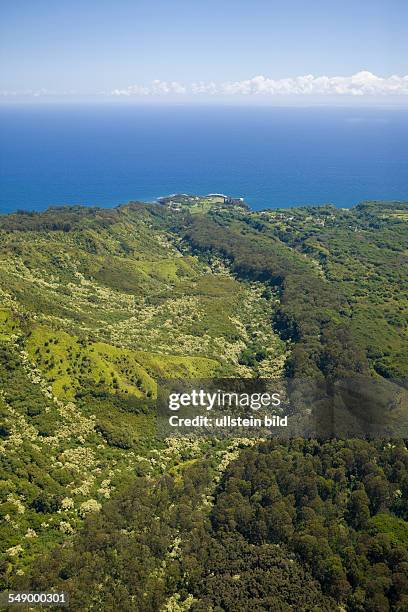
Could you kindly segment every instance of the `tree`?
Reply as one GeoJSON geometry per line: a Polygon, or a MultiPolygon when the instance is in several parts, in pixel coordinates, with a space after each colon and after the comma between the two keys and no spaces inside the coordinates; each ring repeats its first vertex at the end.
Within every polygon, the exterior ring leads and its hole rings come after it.
{"type": "Polygon", "coordinates": [[[356,529],[362,529],[366,526],[370,517],[369,503],[370,501],[364,489],[359,489],[352,492],[347,507],[347,519],[351,526],[356,529]]]}

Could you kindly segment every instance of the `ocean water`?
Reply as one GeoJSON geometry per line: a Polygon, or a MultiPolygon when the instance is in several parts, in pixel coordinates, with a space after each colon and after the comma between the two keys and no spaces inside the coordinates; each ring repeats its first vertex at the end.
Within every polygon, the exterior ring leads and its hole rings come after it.
{"type": "Polygon", "coordinates": [[[0,106],[0,212],[7,212],[19,209],[40,210],[52,205],[81,203],[106,207],[136,199],[150,201],[162,195],[178,192],[201,194],[219,192],[243,198],[255,209],[329,203],[346,208],[366,199],[408,199],[408,110],[360,109],[165,106],[95,105],[38,105],[0,106]]]}

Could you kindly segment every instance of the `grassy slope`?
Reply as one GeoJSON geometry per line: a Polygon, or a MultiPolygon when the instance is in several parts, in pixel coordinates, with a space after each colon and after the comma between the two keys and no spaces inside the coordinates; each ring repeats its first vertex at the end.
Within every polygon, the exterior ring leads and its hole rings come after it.
{"type": "MultiPolygon", "coordinates": [[[[275,375],[282,371],[288,347],[271,328],[272,313],[279,305],[279,292],[269,288],[265,297],[263,282],[241,282],[232,276],[224,259],[212,254],[196,258],[171,228],[189,215],[190,202],[185,201],[181,211],[135,204],[113,211],[91,211],[76,208],[66,211],[48,211],[40,215],[7,216],[0,221],[0,343],[5,352],[0,367],[2,386],[1,408],[6,427],[1,436],[7,459],[2,468],[0,511],[7,524],[2,534],[6,574],[20,571],[45,547],[51,547],[78,527],[90,502],[101,505],[116,489],[125,487],[135,472],[159,474],[168,467],[166,450],[154,437],[154,421],[149,403],[159,377],[205,377],[220,373],[245,375],[275,375]],[[255,353],[261,346],[267,353],[256,367],[239,364],[243,351],[255,353]],[[16,360],[11,372],[6,364],[16,360]]],[[[402,242],[405,207],[392,207],[381,213],[376,209],[346,212],[318,209],[257,213],[224,207],[215,201],[193,202],[193,216],[212,215],[227,220],[235,232],[295,263],[304,277],[322,279],[323,285],[340,289],[345,297],[343,313],[329,312],[336,319],[346,318],[377,371],[385,367],[398,374],[406,372],[405,340],[402,319],[404,306],[400,289],[406,256],[402,242]],[[358,230],[350,234],[350,224],[358,230]]]]}
{"type": "Polygon", "coordinates": [[[24,569],[41,550],[52,546],[78,528],[89,504],[102,504],[115,490],[125,487],[135,470],[160,472],[167,463],[163,443],[155,439],[153,413],[149,406],[156,393],[156,380],[161,377],[205,378],[221,372],[253,375],[252,369],[238,364],[238,357],[254,334],[261,332],[270,351],[262,366],[268,372],[281,369],[286,348],[270,327],[270,303],[261,297],[261,289],[255,284],[239,284],[218,260],[206,264],[179,249],[178,238],[167,231],[168,221],[136,204],[113,211],[94,212],[75,208],[67,211],[48,211],[40,215],[8,216],[0,220],[0,342],[3,358],[0,363],[2,420],[1,445],[5,457],[0,474],[0,511],[4,524],[1,535],[6,577],[24,569]]]}

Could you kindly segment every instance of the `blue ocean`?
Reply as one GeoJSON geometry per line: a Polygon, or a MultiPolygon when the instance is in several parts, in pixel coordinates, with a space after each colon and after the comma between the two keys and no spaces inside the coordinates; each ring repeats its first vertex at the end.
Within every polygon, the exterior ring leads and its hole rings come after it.
{"type": "Polygon", "coordinates": [[[152,201],[160,196],[178,192],[200,194],[219,192],[244,198],[253,209],[329,203],[346,208],[366,199],[408,199],[408,110],[236,107],[196,106],[76,105],[22,105],[0,107],[0,212],[7,212],[19,209],[40,210],[52,205],[73,204],[112,206],[132,200],[152,201]]]}

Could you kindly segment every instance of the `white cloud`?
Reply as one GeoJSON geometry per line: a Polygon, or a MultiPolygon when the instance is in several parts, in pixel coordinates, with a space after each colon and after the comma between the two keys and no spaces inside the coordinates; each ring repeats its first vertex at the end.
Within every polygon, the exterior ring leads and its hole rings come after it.
{"type": "Polygon", "coordinates": [[[216,83],[213,81],[208,82],[202,81],[198,82],[193,82],[191,86],[191,93],[198,95],[200,94],[215,95],[219,92],[216,83]]]}
{"type": "MultiPolygon", "coordinates": [[[[263,75],[258,75],[245,80],[217,82],[213,80],[207,81],[194,81],[188,84],[175,81],[154,80],[149,84],[134,84],[124,88],[116,88],[108,92],[100,92],[92,95],[101,96],[136,98],[159,97],[226,97],[254,97],[266,99],[283,97],[312,96],[322,97],[326,96],[337,97],[391,97],[408,95],[408,75],[403,76],[393,75],[389,77],[380,77],[368,71],[362,71],[350,76],[315,76],[311,74],[296,77],[277,79],[273,79],[263,75]]],[[[44,89],[30,90],[21,91],[0,90],[0,98],[31,98],[77,96],[81,94],[74,91],[52,91],[44,89]]]]}
{"type": "Polygon", "coordinates": [[[198,96],[202,95],[219,96],[296,96],[300,95],[361,96],[408,95],[408,75],[404,76],[379,77],[368,71],[362,71],[350,76],[314,76],[310,74],[293,78],[273,79],[260,75],[245,80],[216,83],[215,81],[200,81],[189,84],[184,84],[174,81],[165,81],[155,80],[149,86],[133,85],[121,90],[116,89],[109,93],[115,96],[138,96],[189,95],[198,96]]]}
{"type": "Polygon", "coordinates": [[[77,92],[73,90],[67,91],[60,91],[60,92],[43,88],[35,90],[31,89],[23,90],[0,90],[0,97],[5,98],[40,98],[44,97],[65,96],[74,96],[77,92]]]}
{"type": "Polygon", "coordinates": [[[186,87],[177,81],[168,81],[154,80],[149,87],[141,85],[134,85],[130,86],[125,89],[116,89],[111,92],[111,95],[116,96],[159,96],[172,94],[181,95],[187,93],[186,87]]]}
{"type": "Polygon", "coordinates": [[[151,94],[149,88],[142,86],[138,85],[134,85],[124,89],[114,89],[111,93],[111,95],[116,96],[142,96],[151,94]]]}

